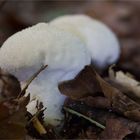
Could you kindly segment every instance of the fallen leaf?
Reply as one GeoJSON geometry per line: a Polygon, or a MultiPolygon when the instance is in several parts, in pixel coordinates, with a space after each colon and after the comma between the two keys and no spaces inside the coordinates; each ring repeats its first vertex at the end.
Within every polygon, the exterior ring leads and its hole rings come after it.
{"type": "Polygon", "coordinates": [[[26,105],[28,104],[30,97],[28,96],[26,97],[22,97],[18,99],[13,99],[1,102],[0,105],[0,131],[0,139],[24,139],[26,134],[26,130],[25,128],[26,122],[26,118],[25,116],[27,112],[26,109],[26,105]]]}
{"type": "Polygon", "coordinates": [[[16,98],[20,92],[21,90],[20,83],[16,77],[8,73],[1,69],[0,70],[0,101],[9,99],[14,98],[16,98]]]}
{"type": "MultiPolygon", "coordinates": [[[[140,101],[140,82],[139,82],[136,80],[131,76],[131,77],[126,74],[125,73],[121,71],[116,71],[118,72],[114,72],[114,78],[111,78],[112,76],[111,77],[110,75],[110,79],[118,84],[123,87],[123,88],[128,96],[135,98],[139,98],[140,101]]],[[[112,71],[113,73],[113,70],[112,71]]]]}
{"type": "MultiPolygon", "coordinates": [[[[65,102],[64,107],[71,108],[71,109],[81,113],[82,114],[83,114],[88,117],[100,123],[101,124],[105,125],[107,120],[110,119],[115,119],[121,122],[122,125],[127,128],[135,134],[135,135],[140,137],[140,122],[133,121],[117,114],[107,110],[103,109],[101,109],[90,107],[83,102],[79,101],[71,100],[73,99],[67,98],[65,102]]],[[[112,126],[113,126],[115,122],[114,121],[112,126]]]]}
{"type": "Polygon", "coordinates": [[[92,107],[103,108],[107,109],[108,108],[109,109],[111,105],[110,99],[109,101],[107,98],[99,96],[100,97],[95,97],[89,96],[80,100],[81,101],[82,101],[88,105],[92,107]]]}
{"type": "Polygon", "coordinates": [[[95,73],[97,81],[99,82],[103,93],[105,94],[103,95],[111,101],[111,106],[113,111],[117,112],[124,115],[125,116],[136,121],[140,121],[140,105],[138,104],[134,101],[125,95],[120,91],[114,87],[113,87],[108,83],[101,78],[90,66],[86,67],[87,69],[88,70],[92,70],[94,74],[95,73]],[[127,113],[128,112],[130,113],[127,113]]]}
{"type": "Polygon", "coordinates": [[[106,127],[105,129],[101,134],[99,139],[112,139],[116,140],[114,139],[121,140],[127,135],[132,133],[132,131],[130,131],[128,127],[124,126],[118,119],[108,119],[106,122],[106,127]]]}
{"type": "Polygon", "coordinates": [[[92,77],[95,77],[94,73],[91,72],[93,71],[88,71],[85,69],[83,69],[73,80],[65,81],[61,83],[60,83],[58,87],[61,92],[65,95],[72,98],[73,99],[78,99],[83,98],[89,96],[89,95],[94,96],[99,95],[96,93],[101,91],[101,89],[99,83],[97,83],[95,78],[92,77]]]}
{"type": "MultiPolygon", "coordinates": [[[[85,82],[84,80],[82,87],[81,86],[76,86],[80,89],[80,87],[83,89],[85,88],[86,89],[84,93],[87,93],[85,94],[80,96],[82,99],[82,101],[84,100],[83,98],[85,98],[85,101],[88,96],[90,96],[93,94],[88,94],[89,89],[88,91],[87,85],[90,85],[91,89],[91,93],[94,93],[93,96],[95,96],[94,100],[93,100],[94,102],[95,98],[102,95],[99,93],[102,93],[105,98],[102,98],[103,101],[103,99],[106,100],[102,102],[104,102],[108,101],[108,105],[111,107],[107,106],[109,108],[113,111],[118,113],[124,115],[124,116],[136,121],[140,121],[140,105],[124,94],[118,89],[112,86],[100,77],[96,72],[91,66],[86,66],[80,73],[78,76],[80,82],[81,81],[80,78],[81,77],[84,75],[86,77],[85,73],[88,73],[88,77],[87,77],[85,82]],[[106,98],[107,100],[104,99],[106,98]],[[97,88],[96,86],[97,84],[97,88]],[[93,81],[95,82],[92,82],[93,81]]],[[[69,85],[73,85],[75,84],[79,85],[80,84],[76,83],[77,76],[75,79],[68,81],[65,82],[59,85],[60,92],[73,99],[79,100],[81,99],[77,98],[77,92],[75,92],[75,87],[69,85]]],[[[101,108],[101,104],[102,103],[96,102],[99,103],[95,105],[97,107],[101,108]]],[[[78,96],[80,95],[80,91],[78,94],[78,96]]],[[[92,107],[93,105],[94,104],[91,104],[92,107]]],[[[83,81],[84,79],[81,78],[83,81]]],[[[103,108],[105,108],[106,106],[104,107],[102,107],[103,108]]],[[[91,105],[89,104],[88,102],[88,105],[91,105]]]]}

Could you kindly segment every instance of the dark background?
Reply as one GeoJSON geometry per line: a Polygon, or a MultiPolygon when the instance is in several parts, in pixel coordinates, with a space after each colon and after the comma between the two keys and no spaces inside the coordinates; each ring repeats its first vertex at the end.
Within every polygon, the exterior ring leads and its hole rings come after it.
{"type": "Polygon", "coordinates": [[[138,1],[125,1],[111,0],[113,1],[102,0],[96,1],[98,0],[81,0],[77,1],[69,0],[52,0],[48,1],[46,0],[42,1],[36,0],[0,0],[0,37],[1,43],[10,35],[22,29],[39,22],[46,22],[58,16],[66,14],[72,14],[83,13],[93,17],[101,20],[106,24],[110,26],[118,35],[121,38],[139,38],[140,34],[139,23],[140,25],[140,2],[138,1]]]}

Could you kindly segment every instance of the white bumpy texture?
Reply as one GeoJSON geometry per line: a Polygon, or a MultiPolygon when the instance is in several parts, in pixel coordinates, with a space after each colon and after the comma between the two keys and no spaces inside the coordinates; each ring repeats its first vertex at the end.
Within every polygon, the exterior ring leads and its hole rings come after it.
{"type": "Polygon", "coordinates": [[[101,68],[104,68],[109,65],[116,62],[119,57],[120,53],[120,49],[118,41],[114,33],[104,24],[100,22],[85,15],[68,15],[66,16],[62,16],[55,19],[50,22],[50,24],[58,27],[59,28],[77,35],[78,36],[86,43],[86,47],[87,47],[92,57],[92,63],[97,66],[101,68]]]}
{"type": "MultiPolygon", "coordinates": [[[[120,52],[119,44],[115,36],[112,31],[102,23],[89,17],[82,15],[76,15],[74,16],[65,16],[57,18],[48,24],[46,23],[41,23],[18,32],[6,40],[0,49],[0,67],[17,76],[22,83],[22,85],[26,84],[26,80],[30,77],[43,65],[48,65],[48,68],[40,73],[38,77],[32,82],[27,91],[27,93],[31,93],[31,99],[35,98],[43,103],[44,107],[46,107],[45,116],[45,121],[55,126],[59,125],[64,116],[61,112],[62,106],[66,97],[60,93],[58,89],[58,83],[64,80],[69,80],[73,78],[83,69],[85,65],[89,65],[91,62],[101,68],[103,68],[110,64],[114,63],[118,59],[120,52]]],[[[36,101],[32,101],[27,107],[28,111],[30,111],[33,115],[36,111],[35,107],[36,105],[36,101]]]]}
{"type": "MultiPolygon", "coordinates": [[[[63,117],[61,110],[65,97],[66,96],[61,95],[58,89],[58,83],[62,81],[74,78],[77,73],[87,65],[91,63],[91,58],[87,51],[84,43],[77,36],[65,31],[59,29],[45,23],[40,23],[36,25],[31,27],[30,27],[15,34],[9,38],[7,40],[2,46],[0,50],[0,67],[12,73],[19,78],[19,79],[24,85],[27,79],[31,76],[43,65],[48,65],[48,68],[41,73],[31,84],[28,89],[27,92],[31,94],[31,99],[35,98],[42,102],[45,107],[47,108],[45,112],[46,123],[49,123],[53,125],[59,125],[63,117]]],[[[31,113],[35,112],[34,105],[35,107],[35,102],[34,102],[26,107],[31,113]]]]}

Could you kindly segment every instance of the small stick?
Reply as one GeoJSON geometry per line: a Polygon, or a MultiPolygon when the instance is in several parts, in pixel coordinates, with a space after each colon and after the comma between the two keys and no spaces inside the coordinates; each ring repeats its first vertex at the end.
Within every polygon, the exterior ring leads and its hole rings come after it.
{"type": "Polygon", "coordinates": [[[28,81],[27,79],[27,83],[20,93],[17,98],[19,98],[23,95],[24,95],[28,87],[31,83],[40,73],[41,72],[45,69],[47,69],[45,68],[49,65],[44,65],[46,66],[42,66],[37,72],[33,74],[34,75],[30,77],[28,81]]]}
{"type": "Polygon", "coordinates": [[[35,128],[39,133],[41,135],[48,133],[47,132],[44,127],[40,122],[36,116],[35,115],[32,119],[32,122],[35,128]]]}
{"type": "Polygon", "coordinates": [[[105,129],[105,125],[104,127],[103,125],[88,117],[78,112],[66,107],[63,107],[64,110],[72,114],[76,115],[85,119],[89,121],[102,129],[105,129]]]}
{"type": "Polygon", "coordinates": [[[46,134],[47,132],[45,128],[42,124],[38,118],[38,116],[40,113],[40,112],[45,110],[46,108],[42,110],[38,110],[32,118],[28,121],[28,125],[32,122],[34,127],[37,131],[37,133],[38,131],[40,135],[46,134]]]}

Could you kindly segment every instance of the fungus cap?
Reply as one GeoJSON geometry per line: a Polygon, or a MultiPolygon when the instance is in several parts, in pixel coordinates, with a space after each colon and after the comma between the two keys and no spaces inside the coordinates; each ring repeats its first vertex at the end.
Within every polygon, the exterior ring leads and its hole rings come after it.
{"type": "Polygon", "coordinates": [[[64,16],[58,17],[50,22],[50,24],[54,26],[69,32],[71,32],[76,35],[78,36],[85,42],[88,49],[92,57],[92,62],[96,65],[101,68],[103,68],[111,64],[116,62],[119,57],[120,53],[120,49],[118,41],[116,36],[115,35],[106,25],[99,21],[91,18],[85,15],[68,15],[64,16]]]}
{"type": "MultiPolygon", "coordinates": [[[[77,70],[80,71],[86,64],[90,64],[91,59],[89,54],[84,45],[86,45],[76,36],[75,36],[68,32],[61,30],[56,27],[54,27],[45,23],[40,23],[36,25],[23,30],[19,32],[18,32],[7,39],[0,50],[0,67],[6,69],[11,72],[15,74],[20,73],[20,71],[25,73],[25,77],[28,78],[33,72],[32,73],[33,67],[36,71],[42,65],[48,65],[48,69],[53,70],[61,70],[65,72],[74,70],[73,71],[77,70]],[[27,72],[31,74],[28,76],[27,72]]],[[[16,75],[20,78],[20,74],[16,75]]]]}
{"type": "MultiPolygon", "coordinates": [[[[48,68],[42,72],[40,74],[31,84],[26,92],[31,94],[31,100],[35,98],[41,102],[43,102],[43,106],[47,108],[44,115],[46,123],[49,123],[53,125],[59,125],[63,118],[63,113],[62,115],[61,110],[65,97],[58,91],[58,83],[63,80],[68,80],[74,78],[77,73],[86,65],[90,64],[91,58],[86,48],[84,42],[80,38],[73,34],[62,30],[52,26],[45,23],[40,23],[36,25],[23,30],[15,34],[9,38],[5,42],[0,49],[0,67],[12,73],[17,76],[22,83],[25,84],[27,79],[35,73],[41,66],[48,64],[48,68]]],[[[26,107],[31,112],[35,112],[35,102],[33,102],[26,107]]]]}

